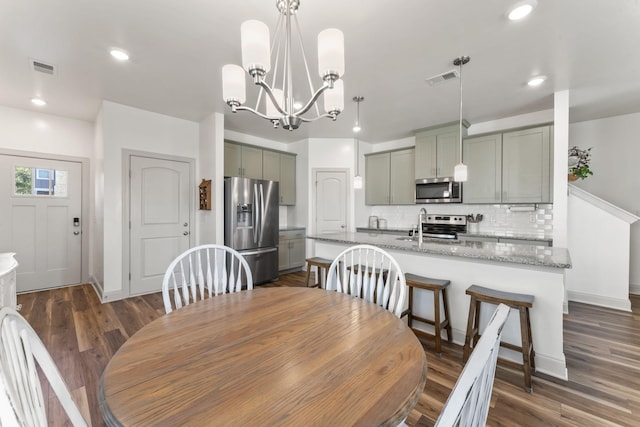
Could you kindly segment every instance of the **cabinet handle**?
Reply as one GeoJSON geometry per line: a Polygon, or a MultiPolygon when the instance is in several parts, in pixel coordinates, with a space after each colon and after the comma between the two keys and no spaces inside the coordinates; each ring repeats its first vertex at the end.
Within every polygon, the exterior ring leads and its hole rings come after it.
{"type": "Polygon", "coordinates": [[[238,175],[241,176],[242,176],[242,169],[240,168],[238,168],[238,175]]]}

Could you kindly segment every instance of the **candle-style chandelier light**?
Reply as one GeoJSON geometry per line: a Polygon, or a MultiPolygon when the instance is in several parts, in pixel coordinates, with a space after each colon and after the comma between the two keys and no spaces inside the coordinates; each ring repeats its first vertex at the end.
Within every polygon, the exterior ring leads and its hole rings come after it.
{"type": "Polygon", "coordinates": [[[227,64],[222,68],[223,84],[223,99],[231,108],[232,112],[249,111],[272,122],[275,127],[281,126],[290,131],[298,128],[302,122],[310,122],[326,116],[334,121],[344,108],[344,90],[341,78],[344,73],[344,36],[340,30],[333,28],[323,30],[318,36],[318,72],[324,83],[316,90],[313,86],[296,14],[301,0],[276,0],[276,5],[280,13],[275,32],[276,36],[271,47],[268,27],[262,22],[255,20],[246,21],[241,25],[242,67],[234,64],[227,64]],[[292,61],[291,57],[293,48],[292,32],[294,25],[309,85],[310,99],[304,104],[298,104],[294,99],[292,61]],[[244,105],[246,98],[245,71],[253,78],[253,82],[261,88],[254,108],[244,105]],[[324,93],[324,114],[320,114],[316,101],[324,93]],[[271,83],[266,82],[267,75],[271,70],[271,56],[275,57],[275,66],[270,76],[271,83]],[[258,110],[263,93],[266,94],[264,114],[258,110]],[[315,105],[316,117],[302,117],[315,105]]]}

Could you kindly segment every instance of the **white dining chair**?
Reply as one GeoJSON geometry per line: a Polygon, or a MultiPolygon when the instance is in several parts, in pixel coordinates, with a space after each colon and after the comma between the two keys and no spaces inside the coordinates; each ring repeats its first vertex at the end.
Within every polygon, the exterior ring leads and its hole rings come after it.
{"type": "Polygon", "coordinates": [[[5,307],[0,310],[0,326],[1,334],[0,343],[0,426],[11,426],[16,425],[34,427],[47,426],[46,403],[43,396],[40,380],[36,366],[36,362],[48,381],[51,389],[57,397],[73,426],[88,426],[75,403],[53,359],[34,330],[24,318],[12,308],[5,307]]]}
{"type": "Polygon", "coordinates": [[[454,426],[475,427],[484,427],[487,419],[491,397],[502,330],[506,322],[510,308],[504,304],[499,304],[472,353],[447,400],[441,413],[435,424],[435,427],[450,427],[454,426]]]}
{"type": "Polygon", "coordinates": [[[220,294],[238,292],[244,287],[248,289],[253,289],[253,281],[251,271],[247,262],[241,254],[232,248],[223,245],[207,244],[189,249],[176,257],[166,270],[162,285],[163,298],[166,314],[176,309],[202,299],[220,294]],[[172,295],[174,304],[172,308],[172,295]]]}
{"type": "Polygon", "coordinates": [[[326,289],[341,292],[371,301],[387,309],[400,318],[404,308],[407,291],[405,277],[398,263],[392,256],[382,249],[371,245],[357,245],[346,249],[334,259],[327,274],[326,289]]]}

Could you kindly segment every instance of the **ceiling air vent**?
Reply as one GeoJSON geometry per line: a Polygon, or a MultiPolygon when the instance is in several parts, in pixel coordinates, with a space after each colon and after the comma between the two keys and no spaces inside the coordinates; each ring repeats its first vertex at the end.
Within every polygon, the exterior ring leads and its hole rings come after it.
{"type": "Polygon", "coordinates": [[[459,75],[458,71],[454,69],[455,70],[448,71],[444,73],[439,74],[426,79],[426,81],[430,86],[434,86],[443,82],[450,80],[455,79],[459,77],[459,75]]]}
{"type": "Polygon", "coordinates": [[[33,70],[39,72],[51,75],[55,75],[55,68],[53,65],[45,63],[44,62],[32,59],[31,62],[33,70]]]}

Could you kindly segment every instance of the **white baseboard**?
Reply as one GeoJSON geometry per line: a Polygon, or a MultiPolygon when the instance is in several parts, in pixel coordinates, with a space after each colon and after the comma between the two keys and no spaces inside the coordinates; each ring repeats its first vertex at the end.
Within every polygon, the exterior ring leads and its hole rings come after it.
{"type": "Polygon", "coordinates": [[[118,300],[123,299],[122,293],[121,291],[113,292],[105,292],[102,283],[99,281],[92,275],[90,278],[91,283],[98,297],[102,303],[110,302],[118,300]]]}
{"type": "Polygon", "coordinates": [[[640,295],[640,284],[630,284],[629,289],[629,293],[632,294],[636,295],[640,295]]]}
{"type": "Polygon", "coordinates": [[[584,303],[619,310],[630,312],[631,310],[631,303],[628,298],[624,299],[614,298],[603,296],[582,293],[578,292],[568,291],[568,297],[569,301],[584,303]]]}

